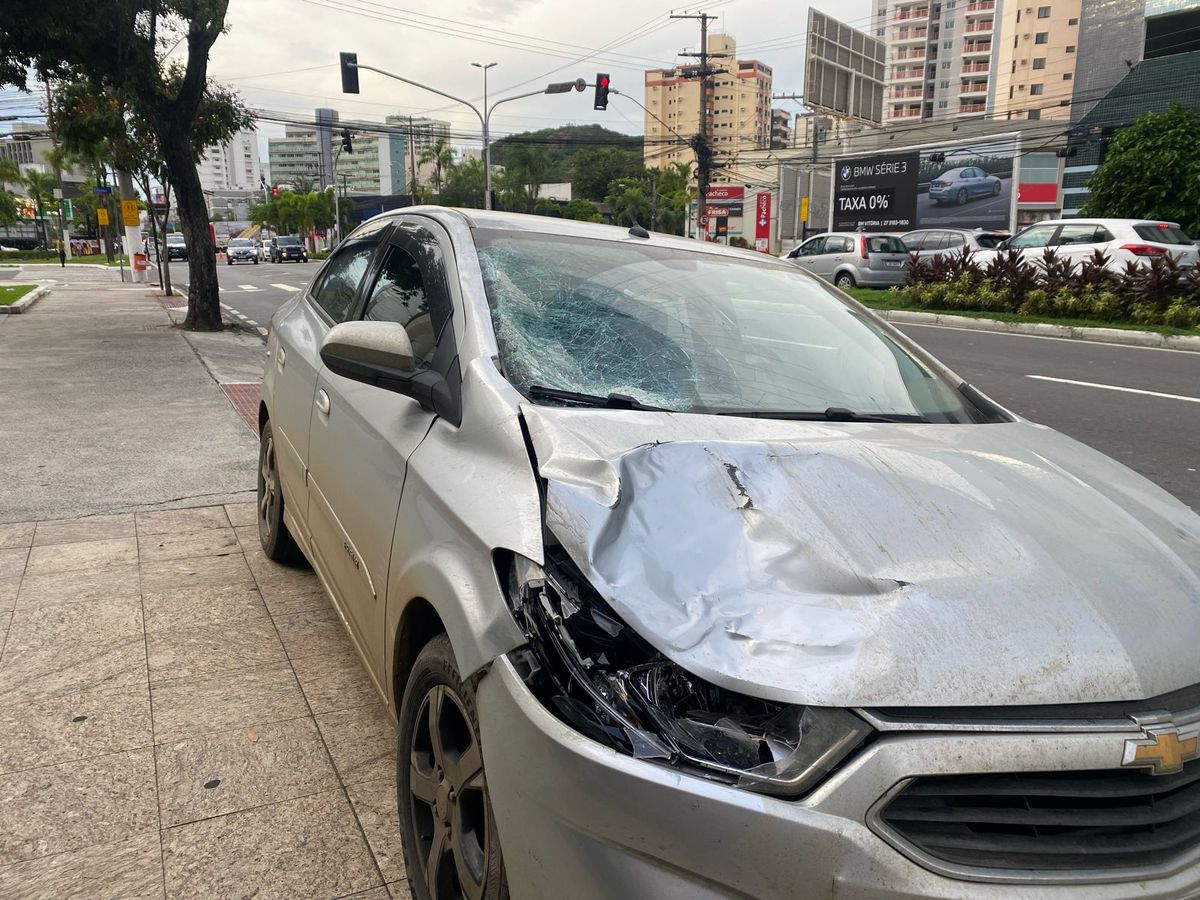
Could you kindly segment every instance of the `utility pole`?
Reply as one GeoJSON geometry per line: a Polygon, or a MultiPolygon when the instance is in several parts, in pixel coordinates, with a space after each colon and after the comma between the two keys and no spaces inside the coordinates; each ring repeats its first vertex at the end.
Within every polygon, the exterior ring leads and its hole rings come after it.
{"type": "MultiPolygon", "coordinates": [[[[707,48],[708,22],[719,17],[703,13],[697,14],[671,14],[670,19],[691,19],[700,21],[700,49],[698,54],[683,54],[699,58],[700,91],[698,132],[695,141],[694,149],[697,163],[697,190],[698,220],[705,219],[704,211],[712,161],[710,145],[708,108],[707,98],[708,78],[711,73],[708,66],[709,54],[707,48]]],[[[697,238],[701,240],[707,240],[707,226],[701,227],[698,221],[697,238]]]]}
{"type": "Polygon", "coordinates": [[[408,147],[412,177],[410,188],[411,198],[415,206],[418,200],[418,180],[414,138],[413,119],[410,113],[408,117],[408,147]]]}
{"type": "MultiPolygon", "coordinates": [[[[483,120],[483,158],[485,173],[485,189],[484,208],[491,209],[491,178],[489,133],[490,115],[485,113],[483,120]]],[[[483,74],[483,110],[488,111],[488,69],[497,65],[496,61],[485,64],[473,61],[470,65],[481,69],[483,74]]]]}

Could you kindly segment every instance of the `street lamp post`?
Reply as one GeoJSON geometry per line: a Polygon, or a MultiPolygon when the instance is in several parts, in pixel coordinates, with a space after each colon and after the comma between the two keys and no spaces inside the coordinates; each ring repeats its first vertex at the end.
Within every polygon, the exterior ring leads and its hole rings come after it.
{"type": "MultiPolygon", "coordinates": [[[[485,115],[482,125],[483,129],[483,159],[485,171],[485,194],[484,209],[491,209],[491,178],[489,133],[490,115],[485,115]]],[[[481,69],[483,73],[483,105],[486,111],[488,107],[488,69],[497,65],[496,61],[484,64],[474,61],[471,65],[481,69]]]]}
{"type": "MultiPolygon", "coordinates": [[[[486,100],[482,111],[469,101],[405,77],[371,66],[359,63],[355,54],[342,53],[341,57],[343,70],[343,92],[357,93],[357,70],[371,71],[402,82],[431,92],[466,106],[474,112],[480,121],[483,135],[485,163],[485,209],[491,209],[490,175],[489,126],[491,114],[499,104],[543,94],[567,93],[573,90],[581,92],[588,86],[584,79],[578,77],[575,81],[550,83],[545,88],[500,99],[487,107],[486,100]],[[353,74],[352,88],[347,87],[347,76],[353,74]]],[[[486,89],[486,69],[496,63],[482,64],[472,63],[485,71],[485,93],[486,89]]]]}

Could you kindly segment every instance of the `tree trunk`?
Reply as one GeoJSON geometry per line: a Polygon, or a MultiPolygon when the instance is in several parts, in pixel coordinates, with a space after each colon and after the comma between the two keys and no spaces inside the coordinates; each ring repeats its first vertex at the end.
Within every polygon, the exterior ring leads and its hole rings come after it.
{"type": "Polygon", "coordinates": [[[222,326],[215,250],[209,231],[209,222],[204,195],[187,134],[173,130],[169,133],[160,135],[160,143],[175,192],[175,202],[188,249],[189,290],[188,297],[188,310],[183,326],[189,330],[206,331],[220,330],[222,326]]]}

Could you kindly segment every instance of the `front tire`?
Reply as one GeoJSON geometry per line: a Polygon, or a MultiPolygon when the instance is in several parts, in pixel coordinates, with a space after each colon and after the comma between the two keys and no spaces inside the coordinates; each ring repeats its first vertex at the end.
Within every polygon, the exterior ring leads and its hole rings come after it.
{"type": "Polygon", "coordinates": [[[1002,185],[998,180],[994,185],[993,190],[993,196],[997,196],[1001,193],[1002,185]]]}
{"type": "Polygon", "coordinates": [[[272,426],[269,420],[262,426],[257,483],[257,518],[261,545],[266,556],[277,562],[292,561],[299,558],[300,552],[283,519],[284,501],[278,470],[275,444],[272,426]]]}
{"type": "Polygon", "coordinates": [[[398,808],[406,868],[413,897],[417,900],[439,900],[463,897],[472,900],[508,900],[504,869],[484,774],[473,684],[461,680],[448,638],[443,633],[428,643],[417,657],[400,706],[397,761],[398,808]]]}
{"type": "Polygon", "coordinates": [[[842,272],[835,276],[834,285],[842,290],[846,290],[856,286],[856,282],[853,276],[847,272],[842,272]]]}

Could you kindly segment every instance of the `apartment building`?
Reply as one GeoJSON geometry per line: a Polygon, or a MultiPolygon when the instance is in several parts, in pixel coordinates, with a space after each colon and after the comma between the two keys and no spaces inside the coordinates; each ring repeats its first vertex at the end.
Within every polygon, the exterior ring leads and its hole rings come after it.
{"type": "Polygon", "coordinates": [[[880,0],[875,13],[875,35],[885,41],[887,47],[883,123],[891,125],[985,113],[992,93],[996,58],[997,0],[880,0]]]}
{"type": "MultiPolygon", "coordinates": [[[[713,55],[709,64],[723,71],[709,77],[705,105],[709,136],[718,159],[725,158],[742,150],[769,149],[772,138],[772,69],[757,60],[737,60],[735,40],[729,35],[715,34],[708,37],[707,51],[713,55]]],[[[680,138],[689,138],[700,132],[700,81],[697,63],[666,69],[655,69],[644,72],[645,140],[644,158],[646,166],[660,168],[675,162],[694,163],[694,152],[680,138]]],[[[721,180],[719,171],[713,180],[721,180]]]]}
{"type": "Polygon", "coordinates": [[[1081,0],[1005,0],[997,39],[998,47],[993,106],[991,111],[995,118],[1069,120],[1072,114],[1071,105],[1079,56],[1081,0]]]}
{"type": "Polygon", "coordinates": [[[261,168],[258,144],[258,132],[253,130],[244,130],[238,132],[228,141],[208,149],[198,164],[197,168],[203,190],[208,192],[258,190],[260,186],[261,168]]]}
{"type": "Polygon", "coordinates": [[[352,139],[353,153],[338,152],[342,142],[340,129],[332,131],[326,141],[321,129],[302,126],[287,126],[284,137],[269,139],[269,165],[274,185],[308,185],[315,189],[334,184],[334,160],[336,156],[336,179],[339,189],[354,192],[388,195],[404,193],[408,178],[405,136],[401,134],[354,133],[352,139]]]}

